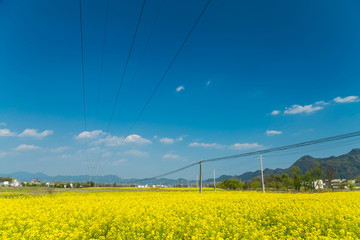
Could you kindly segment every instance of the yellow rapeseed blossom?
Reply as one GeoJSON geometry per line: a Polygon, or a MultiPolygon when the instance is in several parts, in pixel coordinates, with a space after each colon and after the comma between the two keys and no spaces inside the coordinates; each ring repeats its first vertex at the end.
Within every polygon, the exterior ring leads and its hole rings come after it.
{"type": "Polygon", "coordinates": [[[201,194],[194,191],[118,191],[102,189],[98,192],[73,192],[32,196],[21,195],[13,197],[0,196],[0,239],[112,239],[360,239],[360,192],[316,193],[312,194],[270,193],[249,192],[205,191],[201,194]]]}

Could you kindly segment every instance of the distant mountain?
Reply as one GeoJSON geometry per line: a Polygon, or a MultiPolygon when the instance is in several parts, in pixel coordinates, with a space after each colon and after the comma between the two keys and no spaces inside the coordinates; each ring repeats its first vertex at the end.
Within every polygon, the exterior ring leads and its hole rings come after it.
{"type": "Polygon", "coordinates": [[[9,176],[23,182],[29,182],[33,179],[36,178],[43,182],[54,182],[58,181],[63,182],[86,182],[90,180],[94,182],[101,183],[109,183],[133,184],[144,185],[148,184],[155,185],[172,185],[170,186],[181,184],[187,185],[187,183],[195,185],[193,184],[197,183],[193,180],[189,180],[181,178],[177,180],[164,178],[158,179],[142,180],[134,178],[130,179],[123,179],[115,175],[95,176],[84,175],[75,176],[63,175],[53,176],[49,176],[43,173],[15,172],[7,174],[0,174],[1,177],[5,177],[9,176]]]}
{"type": "MultiPolygon", "coordinates": [[[[12,177],[24,182],[30,182],[32,179],[37,178],[43,182],[52,182],[59,181],[64,182],[62,181],[71,182],[86,182],[90,180],[91,179],[91,181],[95,181],[103,183],[112,183],[116,182],[118,183],[124,181],[124,179],[122,179],[115,175],[98,176],[97,178],[93,176],[90,178],[88,175],[71,176],[67,175],[49,176],[43,173],[39,172],[39,173],[17,172],[12,172],[14,173],[4,174],[0,174],[0,176],[4,176],[2,177],[8,176],[12,177]]],[[[128,179],[128,181],[134,180],[132,179],[128,179]]]]}
{"type": "MultiPolygon", "coordinates": [[[[292,166],[298,166],[302,171],[304,173],[318,166],[323,169],[324,173],[328,168],[333,171],[336,178],[341,178],[350,179],[360,175],[360,148],[352,149],[349,153],[339,156],[333,156],[326,158],[317,158],[307,155],[300,158],[294,164],[288,168],[282,169],[279,168],[275,169],[270,169],[268,168],[264,169],[264,175],[289,173],[292,166]]],[[[195,185],[197,181],[180,178],[175,180],[166,178],[145,180],[140,180],[135,178],[129,179],[123,179],[115,175],[104,175],[106,176],[91,177],[91,181],[99,183],[111,183],[136,184],[143,185],[147,184],[156,185],[162,184],[163,185],[177,185],[182,184],[186,185],[188,184],[195,185]]],[[[9,174],[0,174],[1,177],[10,176],[19,180],[22,181],[28,182],[35,178],[37,178],[44,182],[66,181],[67,182],[86,182],[90,180],[90,176],[86,175],[72,176],[67,175],[49,176],[43,173],[14,172],[9,174]]],[[[248,181],[256,177],[262,176],[260,170],[253,172],[247,172],[240,175],[231,176],[229,175],[223,175],[217,178],[216,183],[231,178],[236,178],[242,181],[248,181]]],[[[214,179],[204,179],[203,184],[211,184],[214,179]]]]}
{"type": "MultiPolygon", "coordinates": [[[[283,169],[278,168],[273,170],[268,168],[264,169],[264,176],[267,176],[271,174],[278,174],[289,173],[292,166],[298,166],[302,171],[304,173],[318,166],[325,172],[327,169],[331,169],[333,171],[336,178],[341,178],[350,179],[360,175],[360,147],[352,150],[348,153],[343,155],[337,156],[333,156],[326,158],[315,158],[311,156],[307,155],[300,158],[292,165],[289,168],[283,169]]],[[[248,181],[256,177],[262,176],[260,170],[253,172],[247,172],[240,175],[228,176],[224,175],[217,178],[217,181],[222,181],[229,178],[236,178],[242,181],[248,181]]],[[[208,181],[211,182],[210,178],[208,181]]]]}

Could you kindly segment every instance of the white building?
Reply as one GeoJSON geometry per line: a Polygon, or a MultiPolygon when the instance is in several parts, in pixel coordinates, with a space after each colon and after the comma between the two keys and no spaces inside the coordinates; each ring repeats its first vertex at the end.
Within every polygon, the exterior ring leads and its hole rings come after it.
{"type": "Polygon", "coordinates": [[[13,187],[20,187],[21,185],[21,184],[17,179],[13,179],[11,184],[9,184],[13,187]]]}
{"type": "Polygon", "coordinates": [[[324,189],[324,184],[323,180],[316,180],[315,179],[314,184],[315,189],[324,189]]]}

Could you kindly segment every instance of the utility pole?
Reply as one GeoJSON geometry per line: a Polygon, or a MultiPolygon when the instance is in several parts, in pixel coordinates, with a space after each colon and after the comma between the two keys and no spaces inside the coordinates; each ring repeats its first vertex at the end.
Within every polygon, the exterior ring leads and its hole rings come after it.
{"type": "Polygon", "coordinates": [[[196,187],[199,187],[198,175],[197,177],[196,175],[196,187]]]}
{"type": "Polygon", "coordinates": [[[261,171],[262,185],[263,193],[265,193],[265,189],[264,180],[263,171],[262,158],[262,154],[260,154],[260,159],[261,171]]]}
{"type": "Polygon", "coordinates": [[[215,174],[215,167],[214,169],[214,191],[216,191],[216,187],[215,174]]]}
{"type": "Polygon", "coordinates": [[[200,179],[199,190],[201,194],[202,192],[202,162],[201,160],[199,166],[200,164],[200,179]]]}

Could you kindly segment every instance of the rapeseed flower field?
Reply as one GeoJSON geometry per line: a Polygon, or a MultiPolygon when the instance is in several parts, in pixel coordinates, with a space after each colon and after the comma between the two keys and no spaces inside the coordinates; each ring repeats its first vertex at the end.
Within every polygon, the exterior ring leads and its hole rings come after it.
{"type": "Polygon", "coordinates": [[[202,195],[195,191],[105,191],[100,192],[69,192],[53,194],[13,196],[5,193],[0,193],[0,239],[112,239],[360,239],[360,192],[310,193],[266,193],[254,192],[204,191],[202,195]]]}

